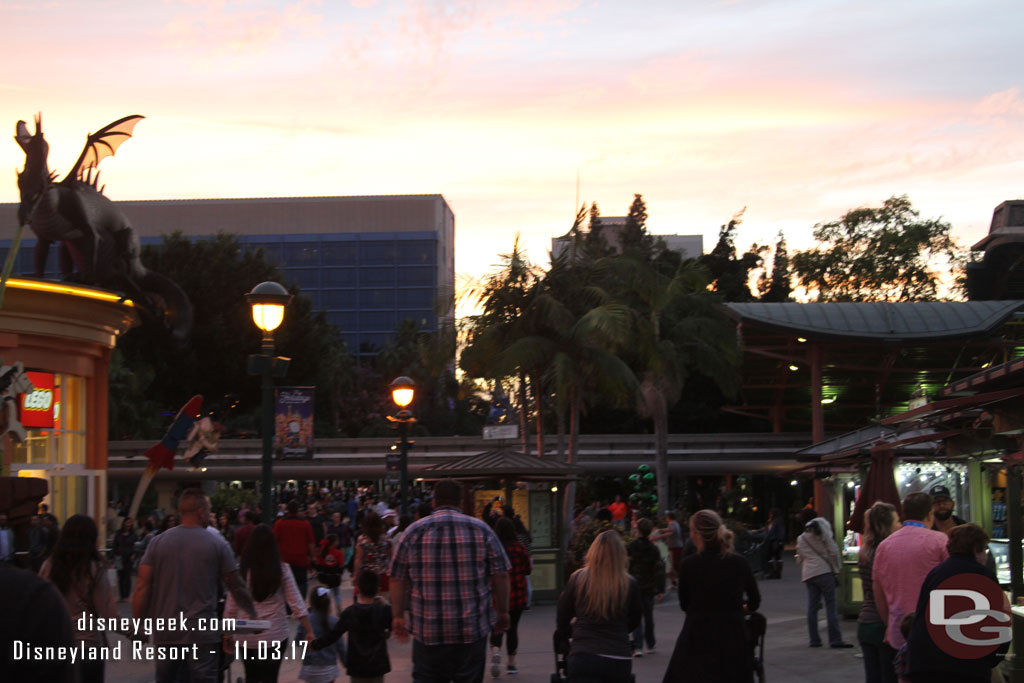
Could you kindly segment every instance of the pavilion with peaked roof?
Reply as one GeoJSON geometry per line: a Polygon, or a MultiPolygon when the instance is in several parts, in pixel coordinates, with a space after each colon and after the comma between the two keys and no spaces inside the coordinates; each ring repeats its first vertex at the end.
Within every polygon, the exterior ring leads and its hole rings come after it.
{"type": "Polygon", "coordinates": [[[499,481],[499,489],[478,488],[473,490],[466,489],[463,509],[479,515],[484,505],[498,495],[503,496],[503,504],[513,506],[517,514],[522,516],[533,537],[531,556],[533,566],[531,577],[535,599],[544,602],[556,601],[564,582],[564,558],[560,548],[561,525],[559,512],[562,507],[564,491],[558,484],[565,481],[580,479],[585,468],[548,457],[536,457],[500,446],[476,455],[458,458],[431,466],[422,471],[421,477],[428,480],[453,478],[468,482],[499,481]]]}
{"type": "Polygon", "coordinates": [[[519,481],[559,481],[578,478],[585,470],[581,467],[550,458],[528,455],[502,447],[473,456],[459,458],[426,468],[423,472],[423,479],[457,478],[466,480],[483,479],[504,479],[513,478],[519,481]]]}

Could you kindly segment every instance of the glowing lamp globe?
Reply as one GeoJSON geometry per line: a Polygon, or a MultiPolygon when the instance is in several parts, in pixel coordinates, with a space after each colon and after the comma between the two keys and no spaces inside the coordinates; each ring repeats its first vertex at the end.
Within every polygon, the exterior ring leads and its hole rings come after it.
{"type": "Polygon", "coordinates": [[[258,328],[264,332],[272,332],[278,328],[283,320],[285,308],[292,298],[289,292],[281,285],[275,282],[263,282],[255,287],[246,297],[252,309],[253,319],[258,328]]]}
{"type": "Polygon", "coordinates": [[[401,408],[405,408],[412,402],[415,392],[415,384],[413,380],[405,375],[397,378],[390,384],[393,400],[396,405],[401,408]]]}

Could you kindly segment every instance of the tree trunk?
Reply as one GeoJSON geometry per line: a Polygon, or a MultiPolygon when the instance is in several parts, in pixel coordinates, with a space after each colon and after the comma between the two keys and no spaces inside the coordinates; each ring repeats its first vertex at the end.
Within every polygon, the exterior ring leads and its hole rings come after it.
{"type": "Polygon", "coordinates": [[[565,413],[564,408],[556,408],[556,440],[557,456],[559,460],[563,460],[566,456],[566,436],[565,413]]]}
{"type": "Polygon", "coordinates": [[[523,453],[529,455],[527,408],[527,379],[525,373],[519,373],[519,379],[518,392],[520,410],[519,411],[519,423],[521,447],[523,453]]]}
{"type": "Polygon", "coordinates": [[[671,509],[669,498],[669,479],[667,439],[668,424],[667,409],[663,399],[654,415],[655,451],[655,470],[657,485],[656,490],[658,511],[671,509]]]}
{"type": "Polygon", "coordinates": [[[667,443],[668,421],[667,411],[668,407],[665,395],[652,378],[645,378],[641,387],[642,396],[645,403],[645,407],[653,423],[655,439],[655,466],[657,505],[658,510],[671,509],[669,498],[669,477],[667,443]]]}
{"type": "MultiPolygon", "coordinates": [[[[564,562],[568,562],[572,529],[575,513],[575,501],[576,485],[575,481],[568,481],[564,490],[562,524],[561,553],[564,562]]],[[[570,417],[569,446],[565,461],[569,464],[574,464],[576,456],[580,406],[578,388],[574,385],[570,390],[570,417]]]]}
{"type": "Polygon", "coordinates": [[[533,373],[531,376],[531,386],[535,404],[536,418],[535,424],[536,430],[537,457],[544,457],[544,440],[545,436],[544,429],[544,421],[543,398],[541,386],[542,382],[539,378],[539,373],[533,373]]]}

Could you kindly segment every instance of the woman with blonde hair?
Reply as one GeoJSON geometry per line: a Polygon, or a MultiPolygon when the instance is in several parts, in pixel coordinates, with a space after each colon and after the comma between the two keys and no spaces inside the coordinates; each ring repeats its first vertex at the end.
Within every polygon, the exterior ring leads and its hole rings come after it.
{"type": "Polygon", "coordinates": [[[632,665],[631,633],[640,623],[642,615],[642,602],[637,582],[628,574],[628,560],[625,545],[618,530],[611,529],[598,535],[587,552],[585,566],[572,574],[558,602],[557,613],[558,638],[572,640],[567,663],[569,681],[592,681],[604,683],[629,683],[632,665]]]}
{"type": "Polygon", "coordinates": [[[680,605],[687,616],[664,678],[664,683],[681,683],[685,681],[727,683],[750,683],[753,679],[753,662],[752,645],[745,621],[745,613],[756,611],[760,603],[760,596],[756,581],[748,563],[742,556],[728,551],[724,544],[727,532],[718,514],[711,510],[700,510],[690,518],[691,537],[698,552],[683,559],[680,565],[678,590],[680,605]]]}

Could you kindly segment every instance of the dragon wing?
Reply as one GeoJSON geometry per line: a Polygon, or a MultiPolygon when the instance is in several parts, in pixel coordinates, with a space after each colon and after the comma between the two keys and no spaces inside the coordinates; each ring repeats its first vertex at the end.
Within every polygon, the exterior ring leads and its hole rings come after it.
{"type": "Polygon", "coordinates": [[[84,180],[86,172],[97,167],[104,158],[114,155],[119,146],[126,140],[132,136],[132,132],[136,124],[145,117],[138,115],[131,115],[120,119],[106,126],[94,134],[88,135],[86,144],[79,158],[65,180],[84,180]]]}

